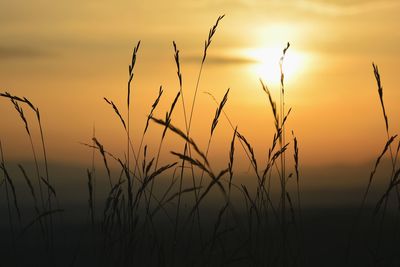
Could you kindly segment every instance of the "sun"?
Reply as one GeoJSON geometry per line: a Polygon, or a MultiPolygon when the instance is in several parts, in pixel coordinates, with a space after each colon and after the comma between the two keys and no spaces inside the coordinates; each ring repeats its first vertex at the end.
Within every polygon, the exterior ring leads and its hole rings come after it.
{"type": "MultiPolygon", "coordinates": [[[[250,59],[252,63],[249,70],[255,74],[268,84],[275,85],[280,84],[280,60],[282,56],[285,45],[280,46],[278,45],[258,48],[247,49],[243,51],[245,57],[250,59]]],[[[285,81],[289,82],[299,76],[306,67],[307,58],[305,54],[298,51],[291,47],[287,50],[282,66],[285,77],[285,81]]]]}

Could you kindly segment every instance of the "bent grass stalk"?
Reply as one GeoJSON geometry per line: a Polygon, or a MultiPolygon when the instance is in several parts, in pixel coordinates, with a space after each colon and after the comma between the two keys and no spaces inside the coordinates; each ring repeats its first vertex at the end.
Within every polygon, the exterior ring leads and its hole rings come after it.
{"type": "MultiPolygon", "coordinates": [[[[224,107],[228,99],[229,90],[231,90],[228,88],[222,100],[216,110],[214,118],[212,122],[209,139],[208,141],[206,150],[205,155],[207,157],[209,152],[211,141],[214,131],[218,123],[219,118],[224,107]]],[[[199,186],[200,188],[202,185],[203,178],[204,174],[204,171],[201,172],[199,186]]],[[[236,129],[235,132],[237,132],[236,129]]]]}
{"type": "MultiPolygon", "coordinates": [[[[36,116],[39,126],[41,139],[45,162],[46,174],[46,180],[49,185],[49,180],[47,162],[47,154],[46,152],[42,127],[40,116],[39,109],[34,106],[31,101],[24,97],[20,97],[12,95],[7,92],[3,93],[0,93],[1,97],[7,98],[10,100],[21,119],[24,124],[28,137],[30,144],[35,166],[36,174],[39,187],[40,196],[43,212],[47,210],[42,187],[42,177],[40,176],[39,167],[37,156],[28,122],[25,116],[22,108],[19,104],[19,102],[28,105],[32,109],[36,116]]],[[[44,237],[46,248],[52,250],[53,246],[53,222],[52,215],[50,212],[49,216],[41,217],[40,219],[44,218],[44,225],[45,233],[44,237]],[[49,218],[49,221],[46,219],[49,218]]],[[[49,206],[49,210],[51,210],[51,192],[48,186],[47,195],[47,202],[49,206]]]]}

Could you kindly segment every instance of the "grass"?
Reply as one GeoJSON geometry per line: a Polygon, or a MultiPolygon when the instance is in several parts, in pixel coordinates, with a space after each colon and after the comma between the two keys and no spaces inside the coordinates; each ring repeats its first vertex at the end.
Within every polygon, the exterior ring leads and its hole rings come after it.
{"type": "MultiPolygon", "coordinates": [[[[92,167],[87,169],[87,188],[88,226],[91,238],[88,246],[94,249],[90,264],[115,266],[308,266],[304,245],[303,218],[301,200],[301,179],[299,143],[293,131],[290,140],[285,127],[292,110],[285,105],[284,61],[286,53],[290,53],[290,43],[283,48],[280,63],[280,85],[279,104],[274,100],[267,84],[263,80],[260,87],[266,94],[266,103],[270,106],[275,129],[266,162],[261,163],[256,156],[254,147],[244,134],[249,130],[235,126],[224,109],[229,103],[229,88],[219,102],[209,93],[216,103],[215,115],[211,123],[207,146],[203,149],[192,137],[191,130],[203,69],[206,65],[207,54],[216,32],[224,16],[219,16],[210,30],[205,43],[192,101],[188,102],[185,96],[183,77],[177,44],[173,45],[179,88],[164,118],[157,118],[155,113],[163,93],[162,85],[148,113],[138,144],[134,144],[131,129],[140,122],[131,123],[134,68],[139,55],[140,40],[134,48],[128,73],[126,114],[111,100],[104,97],[106,104],[110,106],[125,130],[127,142],[125,158],[118,158],[104,146],[93,131],[92,142],[82,144],[93,150],[92,167]],[[231,127],[230,146],[226,154],[226,166],[216,171],[209,157],[213,135],[217,131],[219,120],[226,120],[231,127]],[[238,148],[243,150],[252,169],[252,183],[242,184],[235,174],[235,165],[244,163],[235,159],[238,148]],[[109,187],[103,199],[99,199],[98,184],[99,171],[95,167],[95,151],[99,154],[104,166],[109,187]],[[153,127],[163,127],[156,154],[149,155],[148,146],[153,145],[144,143],[146,134],[153,127]],[[164,151],[163,144],[170,136],[180,139],[184,145],[182,150],[164,151]],[[175,106],[181,101],[184,121],[184,130],[174,124],[175,106]],[[160,156],[164,153],[171,153],[176,160],[160,166],[160,156]],[[287,156],[289,152],[293,152],[293,172],[289,172],[287,156]],[[274,196],[274,188],[279,187],[279,197],[274,196]],[[110,166],[118,165],[118,172],[110,166]],[[213,207],[207,206],[212,201],[213,207]]],[[[9,173],[2,147],[0,142],[2,181],[6,197],[9,226],[12,236],[10,246],[16,256],[19,249],[17,236],[26,236],[31,232],[39,232],[42,239],[45,256],[36,264],[56,266],[56,235],[55,216],[64,212],[57,198],[57,189],[50,178],[44,134],[39,109],[26,98],[5,92],[0,94],[2,98],[11,101],[28,135],[35,167],[36,183],[32,182],[30,175],[22,165],[18,165],[32,198],[35,215],[30,221],[23,220],[16,187],[9,173]],[[39,128],[41,149],[43,154],[44,174],[40,170],[38,155],[24,107],[34,112],[39,128]]],[[[389,152],[391,160],[391,174],[386,188],[377,202],[371,222],[377,224],[376,234],[371,234],[372,245],[369,249],[372,263],[376,265],[388,263],[384,245],[388,210],[394,193],[400,205],[400,170],[397,165],[400,147],[400,141],[396,150],[392,148],[397,135],[391,135],[383,98],[383,89],[378,67],[373,65],[387,136],[386,143],[376,162],[368,180],[358,213],[352,227],[345,259],[349,263],[358,237],[356,233],[362,223],[367,200],[382,158],[389,152]]],[[[76,264],[77,256],[74,252],[71,256],[71,265],[76,264]]]]}
{"type": "MultiPolygon", "coordinates": [[[[370,173],[367,185],[362,199],[361,204],[351,229],[349,241],[350,243],[354,238],[357,228],[361,226],[362,214],[366,209],[366,204],[374,181],[375,181],[377,171],[381,164],[382,159],[385,155],[389,154],[391,169],[387,185],[376,201],[376,205],[372,213],[372,221],[369,227],[372,229],[376,229],[376,233],[370,237],[373,241],[369,248],[369,252],[373,266],[392,264],[393,258],[393,252],[387,248],[387,244],[383,244],[384,242],[388,243],[388,240],[393,239],[396,243],[398,229],[399,215],[397,211],[395,214],[395,224],[391,225],[390,220],[387,219],[388,213],[388,206],[390,202],[398,207],[400,206],[399,187],[400,182],[399,177],[400,173],[400,169],[397,165],[399,159],[400,141],[398,142],[396,153],[392,147],[398,135],[391,135],[389,125],[389,120],[386,111],[383,95],[383,88],[378,66],[374,63],[372,63],[373,70],[377,85],[379,100],[384,120],[387,139],[383,149],[376,160],[373,168],[370,173]],[[390,199],[392,194],[396,195],[394,199],[390,199]]],[[[349,244],[346,254],[346,260],[349,261],[349,256],[351,248],[351,244],[349,244]]]]}

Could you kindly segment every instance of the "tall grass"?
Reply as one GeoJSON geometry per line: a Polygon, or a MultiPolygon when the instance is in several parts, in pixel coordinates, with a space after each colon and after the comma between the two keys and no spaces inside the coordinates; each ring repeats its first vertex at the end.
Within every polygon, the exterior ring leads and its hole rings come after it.
{"type": "MultiPolygon", "coordinates": [[[[174,57],[179,85],[179,89],[163,119],[158,118],[156,109],[164,91],[162,85],[147,117],[138,144],[132,142],[134,129],[138,128],[139,122],[131,122],[134,69],[139,52],[140,40],[134,48],[128,70],[126,115],[111,99],[104,97],[105,102],[111,107],[126,134],[127,144],[124,158],[120,158],[105,147],[93,131],[91,142],[84,145],[93,150],[92,165],[86,172],[87,202],[90,226],[93,235],[102,235],[103,263],[123,266],[136,264],[161,265],[227,265],[234,263],[249,265],[291,265],[295,262],[289,258],[294,255],[293,244],[289,242],[289,229],[292,222],[287,219],[298,215],[293,211],[300,208],[299,164],[297,140],[294,136],[294,154],[297,190],[296,207],[286,187],[292,175],[287,175],[285,154],[289,147],[286,137],[285,125],[291,109],[285,110],[284,60],[289,44],[284,48],[279,65],[281,73],[280,96],[279,106],[274,102],[267,86],[261,81],[261,87],[268,96],[267,103],[271,105],[276,132],[272,139],[272,146],[267,149],[268,160],[264,163],[257,159],[255,150],[244,134],[246,130],[234,125],[224,109],[229,103],[229,88],[220,102],[216,101],[215,115],[210,123],[208,141],[204,150],[192,137],[191,131],[203,71],[211,44],[224,14],[218,17],[206,38],[191,102],[187,102],[181,69],[180,54],[177,44],[173,41],[174,57]],[[217,171],[208,157],[214,134],[221,120],[226,120],[232,128],[229,151],[226,160],[226,165],[217,171]],[[254,184],[242,184],[235,177],[234,170],[239,161],[235,160],[238,141],[253,169],[254,184]],[[109,187],[107,194],[100,204],[96,191],[96,175],[94,152],[98,151],[109,187]],[[170,151],[176,161],[159,166],[166,138],[176,138],[183,143],[183,149],[170,151]],[[163,128],[155,155],[149,155],[148,145],[144,142],[146,133],[152,124],[163,128]],[[183,131],[175,123],[175,106],[181,101],[184,123],[183,131]],[[280,186],[280,198],[275,200],[272,196],[271,188],[275,176],[280,186]],[[214,213],[205,208],[205,203],[218,198],[214,213]],[[103,216],[95,216],[100,208],[103,216]],[[242,203],[246,216],[242,215],[242,203]],[[280,234],[276,235],[276,228],[280,229],[280,234]],[[120,169],[114,173],[115,165],[120,169]],[[131,155],[135,160],[132,165],[131,155]]],[[[40,203],[37,197],[36,189],[29,177],[29,173],[20,165],[21,170],[32,196],[36,217],[23,230],[24,234],[34,224],[39,223],[48,246],[53,246],[53,215],[64,210],[53,207],[52,199],[57,199],[56,192],[49,175],[45,142],[39,110],[27,99],[2,92],[1,97],[9,99],[23,122],[30,142],[35,164],[40,203]],[[45,168],[44,178],[41,174],[29,123],[20,104],[26,105],[35,113],[39,128],[45,168]]],[[[10,215],[12,203],[19,214],[16,192],[7,174],[5,184],[10,215]]],[[[7,170],[3,162],[2,169],[5,175],[7,170]]]]}
{"type": "MultiPolygon", "coordinates": [[[[201,111],[214,113],[213,120],[202,128],[209,129],[206,146],[202,147],[193,137],[192,129],[202,74],[213,38],[224,16],[219,16],[206,38],[191,102],[184,98],[188,93],[181,69],[180,53],[177,44],[173,42],[174,56],[179,88],[170,101],[169,109],[162,116],[157,108],[165,89],[160,85],[155,101],[149,104],[149,112],[143,124],[143,131],[139,131],[139,122],[132,122],[134,69],[139,52],[140,41],[134,46],[128,70],[128,81],[126,91],[126,111],[118,107],[113,100],[104,97],[106,104],[111,107],[124,131],[123,139],[127,142],[121,158],[116,156],[119,152],[104,146],[94,129],[91,139],[85,146],[92,150],[92,166],[86,170],[85,184],[87,192],[88,225],[91,229],[91,242],[99,262],[104,265],[119,266],[304,266],[303,253],[300,155],[298,139],[292,130],[288,136],[287,124],[292,109],[286,105],[285,68],[285,55],[290,52],[288,43],[283,48],[278,66],[280,71],[279,99],[277,103],[265,81],[260,81],[260,87],[265,94],[268,107],[272,112],[272,122],[275,128],[268,147],[263,147],[267,158],[262,161],[247,134],[250,129],[242,128],[231,120],[225,108],[229,104],[230,88],[218,102],[211,92],[216,108],[201,111]],[[227,140],[229,147],[223,167],[217,169],[210,158],[214,135],[222,121],[231,127],[227,140]],[[146,144],[146,134],[154,127],[162,127],[158,144],[146,144]],[[251,168],[247,181],[240,180],[235,170],[242,164],[249,164],[251,168]],[[104,177],[107,186],[105,195],[101,199],[96,189],[99,177],[104,177]],[[175,119],[178,102],[182,104],[184,124],[181,128],[175,119]],[[101,176],[96,168],[95,151],[100,155],[99,160],[104,167],[105,175],[101,176]],[[176,145],[172,151],[165,151],[164,144],[168,138],[174,138],[176,145]],[[161,164],[160,159],[167,153],[173,156],[173,161],[161,164]],[[289,167],[288,152],[293,152],[293,166],[289,167]],[[244,153],[246,162],[238,158],[238,150],[244,153]],[[136,145],[133,137],[138,131],[141,135],[136,145]],[[155,153],[151,155],[149,146],[155,146],[155,153]]],[[[0,164],[6,196],[9,225],[15,243],[18,230],[23,235],[30,231],[32,226],[38,224],[49,255],[54,251],[55,227],[54,214],[65,211],[57,204],[57,192],[49,174],[45,138],[39,109],[26,98],[15,96],[7,92],[0,95],[10,101],[22,122],[28,137],[35,167],[36,183],[31,182],[31,173],[20,164],[19,168],[32,197],[35,217],[24,223],[17,190],[8,169],[0,142],[1,160],[0,164]],[[40,172],[39,156],[32,133],[31,123],[24,114],[26,106],[34,112],[38,126],[45,173],[40,172]],[[14,222],[16,216],[19,226],[14,222]]],[[[389,152],[391,160],[391,173],[387,187],[377,202],[374,214],[379,216],[379,233],[374,254],[383,253],[380,244],[391,193],[395,192],[399,197],[400,171],[397,164],[400,147],[400,141],[396,149],[392,148],[397,136],[390,133],[390,126],[383,99],[383,90],[378,67],[373,63],[374,73],[383,114],[387,139],[383,150],[379,155],[372,170],[361,203],[360,211],[364,209],[378,169],[384,156],[389,152]]]]}
{"type": "MultiPolygon", "coordinates": [[[[109,252],[118,251],[130,262],[142,252],[147,251],[148,246],[158,251],[150,254],[158,257],[152,258],[175,265],[191,262],[187,257],[180,258],[181,250],[189,240],[196,240],[195,249],[183,249],[200,257],[199,262],[206,264],[207,254],[215,260],[216,244],[225,239],[232,239],[236,233],[240,233],[240,238],[234,242],[239,247],[223,245],[223,250],[230,249],[236,250],[249,245],[251,254],[242,254],[238,257],[257,265],[263,262],[263,255],[270,256],[267,261],[271,264],[278,262],[284,266],[289,264],[288,256],[294,253],[288,249],[288,224],[286,217],[289,211],[294,218],[294,209],[301,207],[299,202],[295,208],[286,186],[290,176],[286,176],[286,164],[285,153],[289,146],[286,140],[285,125],[291,110],[286,111],[285,104],[284,73],[283,61],[290,44],[285,47],[279,64],[281,72],[280,104],[278,110],[267,87],[262,82],[262,87],[268,96],[268,101],[272,108],[276,130],[271,147],[268,151],[269,158],[264,168],[258,161],[253,148],[249,141],[231,121],[223,109],[228,103],[229,88],[217,106],[214,118],[211,123],[209,139],[204,152],[191,136],[191,127],[202,73],[209,48],[220,21],[225,16],[220,16],[209,32],[204,48],[190,109],[184,97],[183,78],[181,70],[180,52],[173,41],[174,56],[179,84],[179,89],[163,119],[157,118],[154,112],[163,92],[162,85],[156,99],[151,107],[140,141],[138,153],[134,153],[129,129],[129,112],[130,86],[133,76],[133,67],[136,60],[139,44],[135,48],[129,69],[127,121],[112,100],[104,99],[113,109],[128,135],[129,148],[135,155],[135,166],[132,172],[129,166],[129,152],[125,161],[114,156],[94,137],[94,145],[87,145],[99,151],[109,179],[110,189],[103,211],[102,228],[106,237],[104,241],[109,252]],[[215,172],[208,159],[212,138],[222,114],[231,125],[233,135],[228,156],[227,167],[215,172]],[[246,185],[236,184],[234,178],[235,140],[240,142],[254,171],[257,185],[254,191],[246,185]],[[170,152],[182,163],[170,163],[158,168],[163,145],[169,131],[184,142],[183,152],[174,151],[170,152]],[[151,122],[159,125],[163,128],[156,154],[149,159],[147,145],[142,142],[151,122]],[[215,197],[219,193],[222,198],[221,206],[216,215],[213,227],[207,226],[210,218],[202,213],[200,208],[203,202],[215,197]],[[271,185],[275,168],[281,185],[281,197],[277,203],[271,196],[271,185]],[[184,131],[172,123],[175,107],[180,99],[184,121],[184,131]],[[160,235],[155,221],[163,220],[159,211],[165,216],[171,231],[171,236],[165,240],[165,234],[160,235]],[[237,210],[237,199],[231,197],[239,193],[246,204],[248,216],[246,224],[237,210]],[[161,194],[154,191],[159,175],[171,175],[170,183],[161,194]],[[112,178],[107,157],[117,162],[122,167],[119,176],[112,178]],[[190,171],[192,182],[191,186],[185,188],[186,168],[190,171]],[[274,240],[281,240],[281,246],[272,252],[268,251],[273,245],[274,240]],[[273,228],[279,225],[282,235],[275,237],[273,228]],[[174,216],[169,206],[176,200],[174,216]],[[273,252],[278,252],[279,259],[273,258],[273,252]],[[191,192],[195,198],[184,197],[191,192]],[[199,231],[192,231],[195,224],[199,231]],[[133,256],[129,251],[138,251],[133,256]],[[140,151],[144,145],[143,157],[140,151]],[[187,220],[181,220],[185,213],[187,220]]],[[[297,202],[300,198],[297,138],[295,138],[294,153],[297,189],[297,202]]],[[[93,189],[91,173],[88,173],[89,210],[93,210],[93,189]]],[[[220,263],[231,260],[226,254],[220,263]]],[[[91,211],[91,221],[93,225],[93,211],[91,211]]]]}
{"type": "MultiPolygon", "coordinates": [[[[34,204],[34,208],[36,216],[27,223],[22,221],[20,209],[18,205],[16,189],[13,183],[11,176],[8,172],[5,164],[3,151],[1,147],[2,161],[1,167],[5,177],[7,201],[9,203],[9,193],[8,187],[10,187],[12,192],[13,200],[18,217],[18,236],[25,234],[33,225],[39,224],[41,236],[44,242],[44,247],[47,252],[48,257],[46,259],[49,264],[54,263],[55,259],[54,250],[55,234],[54,215],[64,211],[59,206],[55,187],[53,183],[50,179],[45,138],[39,108],[35,106],[29,99],[13,95],[7,92],[0,93],[0,97],[10,100],[14,108],[18,114],[23,124],[28,137],[33,158],[37,184],[35,185],[39,188],[40,204],[38,203],[38,199],[35,190],[35,186],[31,181],[24,167],[20,163],[18,166],[29,188],[34,204]],[[41,149],[43,154],[43,165],[45,172],[44,176],[41,174],[39,165],[38,155],[32,135],[32,129],[23,109],[22,104],[34,113],[38,127],[40,138],[41,149]],[[57,204],[54,206],[53,201],[57,204]]],[[[8,203],[9,217],[10,224],[14,224],[12,220],[12,214],[10,210],[10,206],[8,203]]],[[[13,240],[15,237],[14,230],[15,225],[11,228],[13,240]]]]}
{"type": "MultiPolygon", "coordinates": [[[[397,234],[398,230],[396,225],[390,225],[386,219],[389,212],[388,209],[389,201],[399,207],[400,205],[400,195],[399,191],[400,177],[400,168],[396,165],[399,159],[400,141],[397,141],[397,146],[396,150],[392,149],[398,136],[399,135],[390,133],[390,125],[384,101],[384,91],[378,66],[372,62],[373,71],[376,82],[380,106],[382,110],[383,119],[385,127],[385,131],[387,139],[382,150],[377,158],[371,171],[369,177],[362,199],[360,206],[351,228],[348,246],[346,252],[346,260],[349,264],[351,254],[354,249],[353,243],[357,238],[357,229],[363,226],[363,213],[368,212],[368,197],[371,197],[371,192],[373,188],[373,184],[376,183],[377,173],[384,158],[388,156],[390,160],[390,173],[388,179],[388,184],[380,195],[376,201],[372,214],[371,226],[371,230],[377,229],[376,234],[370,234],[371,243],[368,248],[373,265],[390,265],[395,252],[386,251],[388,246],[391,247],[390,239],[393,243],[398,242],[398,238],[397,234]],[[395,199],[390,197],[395,192],[395,199]],[[388,244],[383,244],[384,241],[389,242],[388,244]],[[390,234],[390,238],[384,236],[390,234]]],[[[396,224],[400,221],[399,211],[396,211],[396,224]]]]}

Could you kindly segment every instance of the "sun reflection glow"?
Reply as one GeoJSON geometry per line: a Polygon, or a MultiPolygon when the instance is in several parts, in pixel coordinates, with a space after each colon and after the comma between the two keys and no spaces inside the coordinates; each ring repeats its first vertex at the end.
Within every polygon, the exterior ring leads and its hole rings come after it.
{"type": "MultiPolygon", "coordinates": [[[[280,69],[279,65],[280,59],[282,55],[284,46],[277,46],[272,46],[260,48],[246,49],[248,50],[243,51],[245,57],[250,59],[255,62],[250,65],[250,71],[254,73],[269,84],[279,84],[280,80],[280,69]]],[[[299,76],[301,73],[307,66],[307,56],[303,53],[297,51],[291,47],[290,47],[285,56],[283,63],[283,70],[285,77],[285,81],[290,81],[299,76]]]]}

